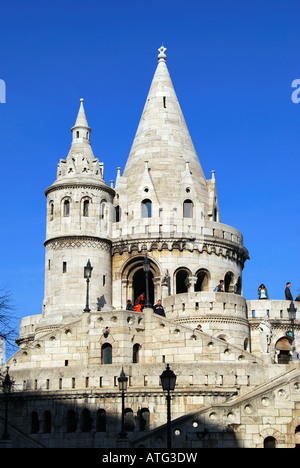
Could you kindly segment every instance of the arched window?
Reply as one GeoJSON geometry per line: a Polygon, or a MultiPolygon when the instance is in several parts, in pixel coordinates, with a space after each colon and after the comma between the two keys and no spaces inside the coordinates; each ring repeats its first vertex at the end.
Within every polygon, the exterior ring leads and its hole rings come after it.
{"type": "Polygon", "coordinates": [[[88,217],[89,215],[89,200],[84,200],[83,205],[83,215],[84,217],[88,217]]]}
{"type": "Polygon", "coordinates": [[[124,426],[125,431],[130,432],[131,432],[134,430],[135,426],[135,422],[133,413],[132,409],[128,408],[126,408],[124,412],[124,426]]]}
{"type": "Polygon", "coordinates": [[[90,413],[91,412],[87,409],[84,409],[82,412],[82,432],[90,432],[92,428],[92,419],[90,413]]]}
{"type": "Polygon", "coordinates": [[[115,222],[120,222],[121,220],[121,210],[119,205],[118,204],[115,208],[115,222]]]}
{"type": "Polygon", "coordinates": [[[31,433],[33,434],[37,434],[39,431],[40,425],[38,415],[36,411],[33,411],[31,414],[31,433]]]}
{"type": "Polygon", "coordinates": [[[138,363],[139,361],[139,354],[140,346],[137,342],[135,345],[134,343],[133,350],[133,363],[138,363]]]}
{"type": "Polygon", "coordinates": [[[51,423],[52,425],[51,417],[51,413],[50,411],[46,411],[44,412],[43,427],[43,432],[46,433],[51,433],[51,423]]]}
{"type": "Polygon", "coordinates": [[[185,270],[179,270],[176,275],[176,294],[184,293],[188,292],[188,272],[185,270]]]}
{"type": "Polygon", "coordinates": [[[49,205],[49,209],[50,221],[53,220],[54,216],[54,203],[52,200],[49,205]]]}
{"type": "Polygon", "coordinates": [[[273,437],[268,437],[264,439],[264,448],[276,448],[276,439],[273,437]]]}
{"type": "Polygon", "coordinates": [[[183,203],[183,217],[186,218],[192,218],[193,216],[193,202],[190,200],[185,200],[183,203]]]}
{"type": "Polygon", "coordinates": [[[67,413],[67,432],[72,433],[72,432],[76,432],[77,428],[77,420],[76,415],[74,410],[69,410],[67,413]]]}
{"type": "Polygon", "coordinates": [[[205,269],[202,269],[198,271],[196,275],[197,277],[197,281],[195,284],[195,292],[206,291],[208,291],[209,278],[210,278],[209,272],[205,269]]]}
{"type": "Polygon", "coordinates": [[[152,204],[151,200],[147,199],[145,200],[143,200],[141,205],[142,209],[142,218],[151,218],[152,216],[152,204]]]}
{"type": "Polygon", "coordinates": [[[140,427],[140,431],[149,431],[150,427],[150,413],[148,408],[142,408],[140,411],[139,415],[140,427]]]}
{"type": "Polygon", "coordinates": [[[225,276],[224,282],[225,284],[225,292],[230,292],[230,293],[234,292],[234,286],[233,282],[234,280],[234,276],[232,272],[227,272],[225,276]]]}
{"type": "Polygon", "coordinates": [[[64,217],[68,217],[70,214],[70,204],[69,200],[65,200],[64,202],[63,209],[63,215],[64,217]]]}
{"type": "Polygon", "coordinates": [[[102,199],[100,205],[100,219],[104,219],[105,215],[105,211],[107,202],[105,199],[102,199]]]}
{"type": "Polygon", "coordinates": [[[101,352],[101,364],[112,364],[112,346],[108,343],[106,343],[102,345],[101,352]]]}
{"type": "Polygon", "coordinates": [[[106,432],[106,412],[104,409],[100,409],[97,411],[96,420],[96,431],[99,432],[106,432]]]}

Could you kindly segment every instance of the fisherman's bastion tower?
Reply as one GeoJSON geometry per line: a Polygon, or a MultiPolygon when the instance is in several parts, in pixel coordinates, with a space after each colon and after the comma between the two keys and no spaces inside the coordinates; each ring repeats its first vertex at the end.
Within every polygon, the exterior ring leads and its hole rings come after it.
{"type": "MultiPolygon", "coordinates": [[[[166,49],[162,46],[159,50],[157,66],[125,168],[117,168],[116,180],[107,184],[104,179],[104,165],[94,156],[91,145],[91,134],[82,100],[72,134],[71,146],[66,159],[59,159],[56,180],[46,189],[47,209],[45,252],[45,293],[41,314],[21,319],[18,341],[19,350],[2,366],[1,373],[5,377],[7,367],[13,383],[8,401],[8,439],[0,441],[1,446],[24,447],[165,448],[169,439],[173,447],[194,449],[232,447],[252,448],[273,447],[291,448],[300,445],[300,369],[298,357],[300,335],[299,312],[291,319],[295,305],[288,300],[244,300],[242,271],[249,256],[240,231],[221,222],[214,167],[208,180],[204,175],[181,110],[166,64],[166,49]],[[162,388],[160,376],[167,368],[176,374],[176,387],[171,393],[171,425],[167,424],[166,394],[162,388]],[[146,303],[142,312],[127,309],[128,299],[134,304],[141,293],[146,293],[146,303]],[[154,313],[153,306],[161,298],[165,315],[154,313]],[[128,378],[126,392],[121,392],[118,378],[128,378]],[[214,289],[223,280],[223,292],[214,289]]],[[[5,426],[5,395],[1,394],[0,430],[5,426]]]]}

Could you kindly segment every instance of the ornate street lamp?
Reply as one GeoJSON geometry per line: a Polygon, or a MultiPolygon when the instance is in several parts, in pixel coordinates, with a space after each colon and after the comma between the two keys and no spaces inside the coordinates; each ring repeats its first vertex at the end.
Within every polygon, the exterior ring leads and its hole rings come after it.
{"type": "Polygon", "coordinates": [[[166,369],[160,376],[160,377],[162,385],[164,391],[167,391],[167,397],[166,395],[167,405],[167,448],[170,449],[171,447],[171,400],[170,391],[173,391],[175,387],[176,381],[176,375],[170,368],[168,363],[166,369]]]}
{"type": "Polygon", "coordinates": [[[13,383],[9,375],[9,367],[7,367],[7,373],[2,383],[4,395],[5,395],[5,410],[4,427],[4,431],[2,435],[2,438],[7,440],[8,438],[9,440],[8,425],[8,404],[9,396],[11,392],[11,388],[13,383]]]}
{"type": "Polygon", "coordinates": [[[292,332],[291,336],[292,340],[292,360],[298,360],[298,359],[295,347],[295,332],[294,321],[295,323],[297,309],[295,307],[293,301],[290,304],[289,308],[287,309],[291,323],[292,327],[292,332]]]}
{"type": "Polygon", "coordinates": [[[88,260],[87,264],[84,268],[84,278],[86,279],[87,283],[86,302],[86,306],[84,310],[84,312],[90,312],[89,303],[89,284],[93,268],[91,265],[90,260],[88,260]]]}
{"type": "Polygon", "coordinates": [[[121,430],[120,434],[119,434],[121,438],[126,438],[127,434],[125,431],[125,393],[127,390],[128,377],[125,374],[123,367],[122,366],[122,370],[118,379],[119,387],[119,389],[122,395],[122,406],[121,425],[121,430]]]}
{"type": "Polygon", "coordinates": [[[149,276],[150,266],[150,262],[148,258],[147,253],[144,258],[143,266],[143,270],[145,274],[146,291],[146,295],[145,308],[147,308],[151,307],[151,305],[149,299],[149,276]]]}

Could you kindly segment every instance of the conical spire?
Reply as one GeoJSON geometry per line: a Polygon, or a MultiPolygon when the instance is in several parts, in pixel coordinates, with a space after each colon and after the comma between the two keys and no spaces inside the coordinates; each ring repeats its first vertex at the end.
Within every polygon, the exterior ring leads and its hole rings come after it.
{"type": "Polygon", "coordinates": [[[166,63],[166,48],[162,45],[158,50],[158,63],[133,143],[124,171],[123,176],[127,178],[127,195],[135,186],[137,174],[143,175],[145,162],[148,161],[148,165],[159,200],[165,199],[165,194],[169,193],[170,200],[177,196],[177,190],[182,182],[182,174],[186,169],[186,163],[188,162],[192,177],[196,184],[199,197],[204,199],[207,195],[206,181],[175,92],[166,63]]]}
{"type": "Polygon", "coordinates": [[[90,137],[91,129],[88,124],[83,104],[84,100],[82,97],[80,100],[80,106],[79,110],[75,124],[72,128],[71,130],[73,135],[73,140],[84,139],[88,141],[89,143],[90,137]]]}
{"type": "Polygon", "coordinates": [[[91,129],[88,124],[83,104],[84,99],[80,99],[80,106],[75,124],[71,129],[72,133],[72,143],[66,159],[65,160],[61,159],[58,165],[57,174],[57,180],[53,185],[63,183],[61,182],[74,183],[96,183],[104,186],[108,185],[104,182],[103,165],[104,164],[99,162],[98,158],[95,158],[90,142],[90,137],[91,129]]]}

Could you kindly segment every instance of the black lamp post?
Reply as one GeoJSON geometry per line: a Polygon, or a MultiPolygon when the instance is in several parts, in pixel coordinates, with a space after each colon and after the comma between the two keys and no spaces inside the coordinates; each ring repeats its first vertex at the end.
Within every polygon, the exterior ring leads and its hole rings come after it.
{"type": "Polygon", "coordinates": [[[89,284],[93,268],[91,265],[90,260],[88,260],[87,264],[84,268],[84,278],[86,279],[87,283],[86,302],[86,306],[84,310],[84,312],[90,312],[89,303],[89,284]]]}
{"type": "Polygon", "coordinates": [[[167,397],[166,395],[167,405],[167,448],[170,449],[171,447],[171,400],[170,391],[173,391],[175,387],[176,381],[176,375],[170,368],[168,363],[166,369],[160,376],[160,377],[162,385],[164,391],[167,391],[167,397]]]}
{"type": "Polygon", "coordinates": [[[8,438],[9,440],[8,425],[8,404],[9,396],[11,392],[12,383],[13,383],[10,378],[8,371],[9,371],[9,367],[7,367],[7,373],[2,384],[3,386],[3,391],[5,395],[5,410],[4,427],[4,431],[2,435],[2,438],[7,440],[8,438]]]}
{"type": "Polygon", "coordinates": [[[125,431],[125,420],[124,422],[125,416],[125,393],[127,390],[128,377],[125,374],[123,367],[122,366],[122,370],[118,379],[119,387],[119,389],[122,395],[122,406],[121,425],[121,430],[120,434],[119,434],[121,438],[126,438],[127,434],[125,431]]]}
{"type": "Polygon", "coordinates": [[[151,307],[151,305],[149,299],[149,276],[150,266],[150,262],[148,258],[147,253],[144,258],[143,266],[143,270],[145,274],[146,291],[146,295],[145,308],[147,308],[151,307]]]}
{"type": "Polygon", "coordinates": [[[295,323],[297,309],[295,307],[293,301],[290,304],[289,308],[288,309],[287,308],[292,327],[292,360],[297,360],[297,356],[295,348],[295,332],[294,321],[295,323]]]}

